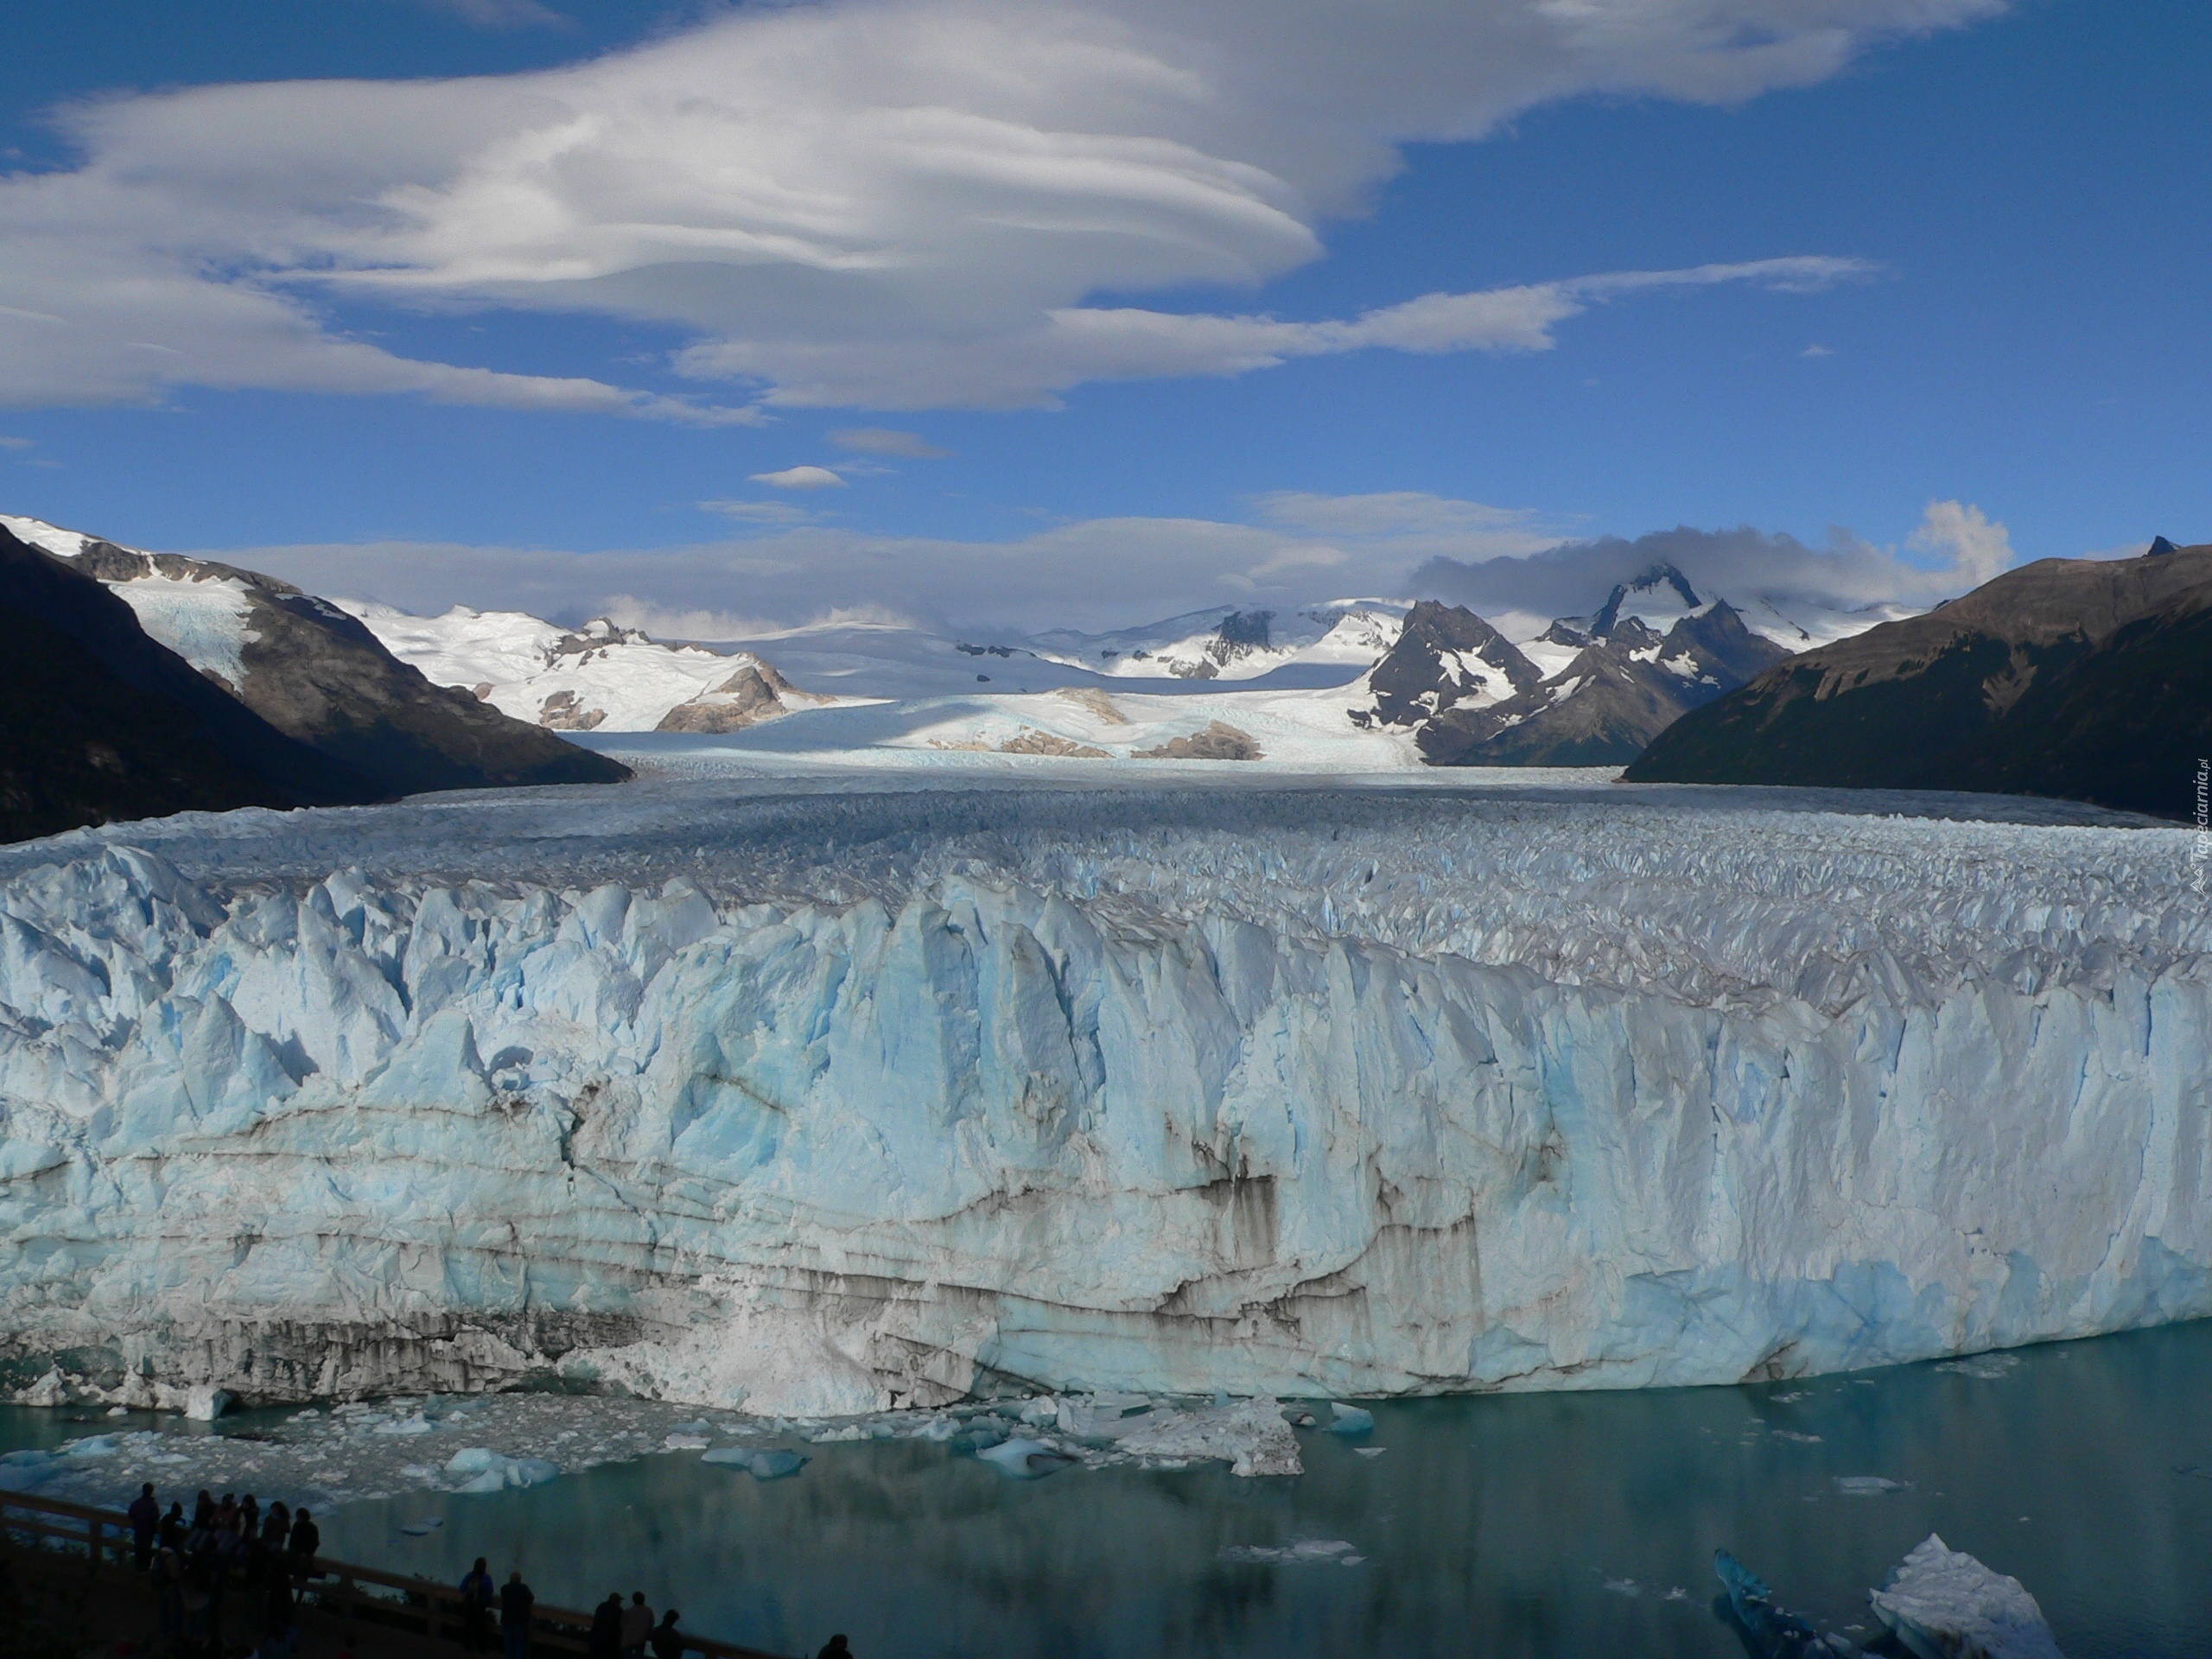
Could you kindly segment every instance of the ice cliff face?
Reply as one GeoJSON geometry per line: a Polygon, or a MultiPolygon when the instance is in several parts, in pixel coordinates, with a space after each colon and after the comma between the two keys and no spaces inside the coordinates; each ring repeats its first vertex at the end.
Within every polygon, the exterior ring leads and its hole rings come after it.
{"type": "Polygon", "coordinates": [[[943,1402],[1001,1376],[1057,1387],[1313,1395],[1712,1382],[1867,1365],[2212,1313],[2209,925],[2189,895],[2185,831],[1849,816],[1805,795],[1623,790],[802,794],[728,783],[467,798],[354,811],[179,818],[11,849],[0,861],[0,1326],[24,1382],[54,1361],[113,1388],[129,1376],[266,1396],[493,1385],[550,1374],[707,1404],[815,1413],[943,1402]]]}

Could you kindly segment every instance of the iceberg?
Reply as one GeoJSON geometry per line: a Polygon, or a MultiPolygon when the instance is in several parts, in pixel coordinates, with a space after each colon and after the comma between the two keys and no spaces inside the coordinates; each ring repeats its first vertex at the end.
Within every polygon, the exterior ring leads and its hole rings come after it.
{"type": "Polygon", "coordinates": [[[444,1465],[446,1474],[463,1481],[454,1491],[466,1494],[481,1494],[539,1485],[559,1477],[559,1465],[543,1459],[510,1457],[487,1448],[472,1446],[454,1453],[444,1465]]]}
{"type": "Polygon", "coordinates": [[[972,790],[703,779],[594,793],[455,795],[354,811],[181,815],[0,850],[0,1361],[77,1399],[157,1402],[220,1389],[251,1403],[548,1384],[808,1421],[991,1397],[1096,1397],[1305,1399],[1760,1381],[1967,1354],[2212,1313],[2212,1225],[2199,1128],[2212,1101],[2212,913],[2187,902],[2188,831],[2123,826],[2050,804],[1894,798],[1526,784],[1402,789],[972,790]]]}
{"type": "Polygon", "coordinates": [[[1874,1615],[1918,1659],[2063,1659],[2037,1601],[2017,1580],[1996,1573],[1968,1554],[1949,1550],[1933,1533],[1912,1550],[1869,1599],[1874,1615]]]}
{"type": "Polygon", "coordinates": [[[809,1459],[806,1456],[781,1449],[758,1449],[732,1446],[707,1452],[701,1459],[702,1463],[741,1467],[761,1481],[795,1476],[809,1459]]]}
{"type": "Polygon", "coordinates": [[[1080,1459],[1046,1442],[1028,1438],[1012,1438],[976,1452],[977,1458],[995,1466],[1001,1472],[1014,1478],[1039,1478],[1077,1463],[1080,1459]]]}

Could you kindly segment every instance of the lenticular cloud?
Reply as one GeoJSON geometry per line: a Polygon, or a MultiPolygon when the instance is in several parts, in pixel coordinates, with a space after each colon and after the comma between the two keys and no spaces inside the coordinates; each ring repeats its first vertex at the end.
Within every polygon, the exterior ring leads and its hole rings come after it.
{"type": "MultiPolygon", "coordinates": [[[[996,0],[856,0],[738,14],[587,64],[505,78],[217,86],[86,105],[62,115],[85,159],[73,169],[0,182],[0,399],[19,403],[143,400],[178,384],[373,391],[708,422],[749,417],[710,400],[403,359],[331,328],[333,301],[561,309],[671,324],[690,337],[676,365],[700,382],[736,381],[766,401],[905,407],[1035,404],[1088,378],[1240,372],[1325,350],[1541,349],[1550,326],[1624,283],[1617,277],[1408,300],[1357,319],[1319,323],[1094,308],[1091,296],[1207,283],[1249,289],[1319,255],[1322,226],[1396,168],[1402,142],[1472,137],[1535,102],[1599,90],[1724,101],[1823,78],[1874,41],[1968,21],[2002,0],[1433,1],[1372,16],[1325,5],[1002,3],[996,0]]],[[[1836,261],[1629,278],[1814,285],[1851,272],[1836,261]]]]}

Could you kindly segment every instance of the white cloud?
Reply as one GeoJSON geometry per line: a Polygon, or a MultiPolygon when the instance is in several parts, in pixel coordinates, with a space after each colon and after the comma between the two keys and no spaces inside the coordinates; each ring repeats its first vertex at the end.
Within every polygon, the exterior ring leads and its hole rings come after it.
{"type": "Polygon", "coordinates": [[[869,427],[833,429],[828,436],[841,448],[861,454],[898,458],[922,460],[950,458],[952,452],[930,442],[916,433],[884,428],[869,427]]]}
{"type": "Polygon", "coordinates": [[[779,470],[752,474],[750,480],[783,489],[806,491],[846,487],[846,480],[835,471],[816,465],[797,465],[779,470]]]}
{"type": "Polygon", "coordinates": [[[1909,548],[1945,557],[1947,569],[1955,574],[1964,586],[1979,586],[2012,565],[2014,556],[2005,525],[1990,522],[1979,507],[1953,500],[1939,500],[1928,503],[1922,524],[1907,538],[1909,548]]]}
{"type": "Polygon", "coordinates": [[[1803,357],[1809,359],[1823,358],[1834,355],[1832,349],[1817,343],[1808,345],[1800,354],[1803,357]]]}
{"type": "MultiPolygon", "coordinates": [[[[1542,349],[1555,325],[1591,304],[1658,284],[1750,281],[1790,288],[1835,279],[1834,261],[1618,275],[1418,298],[1338,321],[1170,314],[1092,302],[1096,294],[1258,284],[1318,256],[1327,221],[1359,208],[1409,142],[1468,140],[1537,103],[1593,92],[1726,102],[1827,77],[1870,45],[1993,14],[2004,0],[1406,0],[1380,10],[1329,0],[824,0],[720,11],[690,29],[579,66],[505,77],[202,87],[77,105],[60,118],[84,158],[74,168],[0,179],[0,404],[148,402],[186,385],[404,393],[461,401],[717,422],[741,415],[595,381],[408,360],[333,327],[325,302],[540,309],[652,321],[691,337],[678,363],[690,375],[754,381],[768,403],[910,407],[1034,404],[1088,378],[1232,373],[1324,352],[1542,349]]],[[[445,0],[487,21],[538,21],[534,0],[445,0]]]]}
{"type": "Polygon", "coordinates": [[[537,0],[417,0],[418,4],[449,15],[474,28],[490,31],[537,27],[565,29],[572,26],[570,20],[537,0]]]}
{"type": "Polygon", "coordinates": [[[0,449],[17,450],[25,449],[34,447],[34,441],[18,436],[8,435],[0,435],[0,449]]]}
{"type": "Polygon", "coordinates": [[[813,516],[805,510],[785,502],[732,499],[710,499],[698,504],[701,510],[716,512],[740,522],[774,525],[785,525],[809,521],[813,516]]]}

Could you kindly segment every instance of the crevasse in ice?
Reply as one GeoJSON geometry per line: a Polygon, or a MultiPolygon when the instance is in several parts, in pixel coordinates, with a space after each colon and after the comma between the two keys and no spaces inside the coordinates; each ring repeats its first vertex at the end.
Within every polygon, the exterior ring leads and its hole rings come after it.
{"type": "Polygon", "coordinates": [[[1881,817],[1807,794],[1583,791],[778,793],[756,785],[658,785],[569,797],[476,797],[358,812],[185,817],[10,849],[0,874],[0,1322],[23,1378],[54,1362],[110,1389],[221,1385],[251,1398],[495,1386],[537,1374],[751,1411],[823,1414],[943,1403],[999,1378],[1060,1389],[1291,1396],[1710,1382],[1886,1363],[2212,1313],[2206,931],[2182,830],[1881,817]]]}

